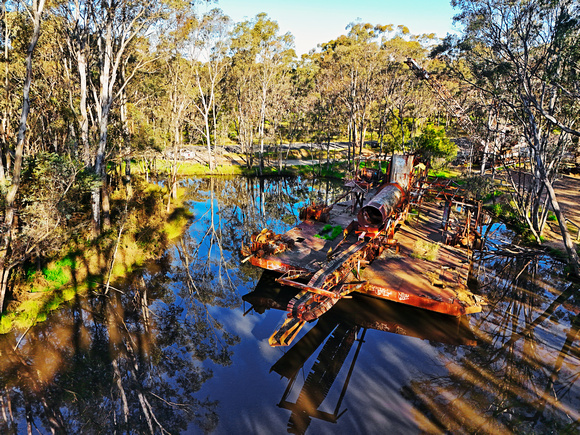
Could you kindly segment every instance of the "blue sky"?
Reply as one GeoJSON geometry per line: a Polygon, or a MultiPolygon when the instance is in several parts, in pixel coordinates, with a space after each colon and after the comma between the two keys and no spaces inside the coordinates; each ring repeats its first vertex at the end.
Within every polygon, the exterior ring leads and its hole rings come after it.
{"type": "Polygon", "coordinates": [[[306,53],[320,43],[328,41],[346,33],[345,26],[358,19],[374,24],[383,24],[406,25],[413,34],[436,33],[438,37],[443,37],[448,33],[457,32],[452,23],[454,12],[448,0],[290,0],[283,1],[271,0],[219,0],[211,3],[210,7],[219,7],[236,22],[251,19],[261,12],[266,12],[270,18],[278,22],[281,34],[290,31],[295,37],[296,50],[298,55],[306,53]]]}

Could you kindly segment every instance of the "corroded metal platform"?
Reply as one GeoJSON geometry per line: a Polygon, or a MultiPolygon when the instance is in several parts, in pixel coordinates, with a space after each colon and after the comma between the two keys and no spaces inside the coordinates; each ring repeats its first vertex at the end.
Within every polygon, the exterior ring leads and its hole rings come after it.
{"type": "MultiPolygon", "coordinates": [[[[409,220],[398,229],[395,235],[397,249],[387,249],[369,264],[351,272],[350,280],[364,283],[355,291],[372,296],[454,316],[480,312],[482,308],[479,298],[468,291],[467,282],[470,264],[469,252],[463,249],[441,244],[442,233],[440,229],[443,216],[443,208],[437,203],[423,202],[419,216],[409,220]],[[430,260],[425,259],[424,245],[437,250],[435,257],[430,260]]],[[[336,255],[335,249],[339,243],[345,248],[357,242],[357,233],[351,233],[343,243],[340,237],[331,241],[316,237],[326,224],[314,221],[304,221],[284,234],[294,241],[294,246],[287,250],[276,255],[252,256],[249,261],[257,267],[282,273],[301,271],[314,273],[329,263],[328,255],[330,251],[336,255]]],[[[329,223],[346,228],[356,217],[351,211],[350,203],[344,202],[336,205],[330,213],[329,223]]]]}
{"type": "MultiPolygon", "coordinates": [[[[297,335],[304,323],[318,319],[340,300],[355,292],[447,315],[458,316],[479,312],[482,308],[480,299],[468,290],[467,285],[470,264],[469,251],[448,246],[448,242],[473,247],[480,242],[481,206],[456,201],[454,191],[452,199],[445,197],[444,203],[423,201],[425,193],[432,192],[434,184],[428,182],[426,166],[414,155],[394,155],[389,163],[388,177],[367,171],[372,176],[365,179],[357,176],[345,186],[351,189],[332,204],[311,204],[300,211],[301,223],[284,234],[276,234],[267,229],[252,235],[250,246],[242,246],[242,254],[255,266],[282,274],[277,282],[297,289],[297,293],[287,304],[288,317],[282,326],[268,340],[272,346],[288,345],[297,335]],[[460,224],[452,210],[454,205],[466,211],[464,224],[460,224]],[[418,212],[413,219],[408,219],[411,206],[418,212]],[[348,196],[352,197],[352,203],[339,202],[348,196]]],[[[439,191],[433,198],[440,198],[439,191]]]]}

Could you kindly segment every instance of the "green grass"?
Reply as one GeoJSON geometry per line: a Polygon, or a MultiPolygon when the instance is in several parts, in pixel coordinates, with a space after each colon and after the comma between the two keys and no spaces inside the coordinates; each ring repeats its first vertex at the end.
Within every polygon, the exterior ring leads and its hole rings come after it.
{"type": "Polygon", "coordinates": [[[66,284],[70,281],[71,275],[70,271],[74,266],[74,261],[66,256],[65,258],[61,259],[46,267],[42,269],[42,273],[52,288],[59,288],[66,284]]]}
{"type": "Polygon", "coordinates": [[[438,243],[432,243],[421,240],[418,240],[415,245],[414,249],[411,255],[412,257],[426,260],[432,262],[436,261],[438,253],[440,246],[438,243]]]}
{"type": "MultiPolygon", "coordinates": [[[[244,167],[235,165],[218,166],[212,171],[210,171],[209,166],[197,163],[187,162],[177,162],[177,174],[181,176],[216,175],[241,175],[245,173],[244,167]]],[[[158,160],[157,165],[157,172],[170,174],[172,162],[165,160],[158,160]]]]}
{"type": "MultiPolygon", "coordinates": [[[[177,175],[182,176],[223,175],[239,175],[252,176],[259,175],[259,168],[256,166],[249,168],[247,166],[231,165],[218,166],[211,172],[208,166],[196,163],[186,162],[181,162],[177,164],[177,175]]],[[[269,166],[265,166],[262,172],[263,176],[293,176],[300,175],[308,177],[317,176],[327,178],[344,179],[344,172],[331,168],[327,170],[324,162],[321,169],[319,165],[286,165],[280,170],[277,165],[269,166]]],[[[169,173],[171,169],[171,162],[164,160],[158,160],[157,169],[159,173],[169,173]]],[[[341,165],[339,162],[335,162],[333,166],[341,165]]]]}
{"type": "Polygon", "coordinates": [[[315,235],[315,237],[323,239],[332,241],[340,235],[341,235],[343,230],[341,226],[339,225],[333,227],[332,225],[328,224],[323,227],[323,228],[319,233],[315,235]]]}
{"type": "Polygon", "coordinates": [[[457,171],[449,170],[437,169],[439,170],[429,169],[428,174],[430,176],[440,178],[444,178],[451,179],[456,178],[460,175],[457,171]]]}

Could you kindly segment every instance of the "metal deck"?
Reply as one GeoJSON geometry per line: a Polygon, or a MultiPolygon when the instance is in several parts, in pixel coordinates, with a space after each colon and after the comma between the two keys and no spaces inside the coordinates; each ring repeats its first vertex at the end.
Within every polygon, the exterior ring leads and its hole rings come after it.
{"type": "MultiPolygon", "coordinates": [[[[351,272],[346,281],[365,282],[355,291],[375,297],[454,316],[480,312],[482,308],[479,298],[468,291],[467,284],[470,262],[469,254],[467,250],[439,244],[437,255],[433,262],[421,258],[421,242],[433,244],[441,241],[442,233],[440,228],[443,216],[443,208],[437,203],[427,203],[423,202],[418,218],[411,218],[409,222],[402,225],[395,234],[399,249],[398,253],[393,249],[386,250],[369,264],[364,264],[351,272]]],[[[288,231],[285,235],[294,241],[294,246],[283,252],[273,255],[266,255],[261,258],[253,256],[249,259],[253,265],[266,269],[283,273],[298,271],[316,272],[327,265],[328,253],[334,251],[343,238],[339,237],[332,241],[315,237],[324,227],[325,223],[307,220],[288,231]]],[[[351,211],[351,203],[344,202],[336,205],[330,213],[329,224],[346,228],[356,217],[351,211]]],[[[340,247],[346,249],[357,241],[357,234],[351,233],[340,247]]]]}

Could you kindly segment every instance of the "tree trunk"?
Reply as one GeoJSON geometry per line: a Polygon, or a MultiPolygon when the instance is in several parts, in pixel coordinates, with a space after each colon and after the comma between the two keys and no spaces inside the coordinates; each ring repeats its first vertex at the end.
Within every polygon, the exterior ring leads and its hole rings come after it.
{"type": "Polygon", "coordinates": [[[4,184],[6,179],[6,172],[10,170],[8,164],[7,164],[5,173],[4,160],[4,155],[6,155],[6,163],[9,162],[8,154],[9,132],[10,106],[9,65],[8,56],[10,43],[9,42],[10,28],[8,22],[6,7],[6,0],[3,0],[2,5],[2,14],[4,18],[4,51],[5,75],[4,81],[5,89],[5,102],[0,129],[1,140],[0,145],[0,183],[4,184]]]}
{"type": "Polygon", "coordinates": [[[580,261],[573,242],[570,236],[567,226],[565,216],[559,205],[556,194],[550,181],[547,176],[545,167],[538,153],[535,153],[535,159],[541,182],[547,189],[551,204],[558,221],[562,237],[568,256],[569,264],[572,269],[572,273],[577,277],[580,277],[580,261]]]}
{"type": "Polygon", "coordinates": [[[81,48],[77,54],[78,71],[80,83],[80,98],[79,107],[81,116],[80,123],[81,159],[88,168],[92,164],[91,159],[89,143],[89,126],[87,106],[87,94],[88,90],[87,85],[87,67],[85,54],[83,49],[81,48]]]}
{"type": "Polygon", "coordinates": [[[16,197],[19,190],[24,148],[27,120],[30,109],[30,91],[32,80],[32,58],[34,50],[38,41],[40,32],[41,16],[44,7],[45,1],[41,0],[37,3],[36,0],[33,3],[33,23],[34,29],[27,52],[26,65],[26,76],[23,88],[23,97],[22,110],[15,152],[15,159],[13,169],[12,183],[5,197],[5,211],[4,224],[5,232],[0,249],[0,264],[4,265],[1,267],[0,296],[0,313],[3,309],[7,288],[8,276],[10,269],[7,265],[10,254],[10,246],[13,236],[14,226],[15,204],[16,197]]]}

